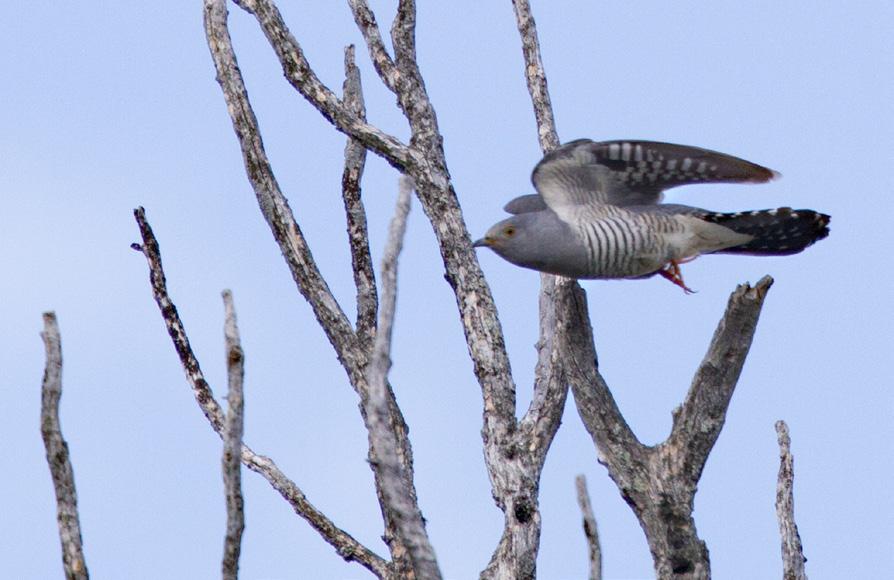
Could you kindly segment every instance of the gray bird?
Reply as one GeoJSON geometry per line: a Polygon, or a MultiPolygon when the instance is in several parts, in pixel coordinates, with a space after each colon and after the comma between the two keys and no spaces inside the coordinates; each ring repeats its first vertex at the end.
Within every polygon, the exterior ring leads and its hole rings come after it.
{"type": "Polygon", "coordinates": [[[473,243],[477,247],[488,247],[513,264],[553,274],[582,279],[647,278],[657,273],[689,292],[678,266],[703,254],[718,253],[779,256],[797,253],[828,235],[830,216],[811,210],[794,210],[788,207],[731,213],[719,213],[685,205],[660,203],[665,189],[693,183],[763,183],[780,176],[774,171],[736,157],[695,147],[648,141],[617,141],[595,142],[583,139],[567,143],[546,155],[533,170],[532,181],[538,193],[515,198],[503,208],[513,216],[492,226],[483,238],[473,243]]]}

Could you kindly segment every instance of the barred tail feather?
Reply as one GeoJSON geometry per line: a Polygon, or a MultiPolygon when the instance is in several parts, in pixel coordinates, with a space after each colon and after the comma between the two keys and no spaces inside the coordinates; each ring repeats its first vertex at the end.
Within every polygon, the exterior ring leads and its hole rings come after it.
{"type": "Polygon", "coordinates": [[[812,210],[802,209],[795,210],[786,207],[776,209],[731,213],[710,213],[699,215],[701,219],[724,226],[736,232],[753,236],[753,240],[741,245],[724,249],[716,253],[748,254],[753,255],[773,255],[780,256],[798,253],[814,243],[828,236],[830,216],[812,210]]]}

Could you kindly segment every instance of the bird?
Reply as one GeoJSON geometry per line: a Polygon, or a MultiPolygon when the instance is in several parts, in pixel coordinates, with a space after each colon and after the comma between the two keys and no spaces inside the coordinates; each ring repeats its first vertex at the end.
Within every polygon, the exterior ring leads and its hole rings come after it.
{"type": "Polygon", "coordinates": [[[677,186],[702,183],[765,183],[780,177],[778,172],[737,157],[698,147],[643,140],[594,141],[582,138],[562,145],[545,155],[533,170],[531,179],[537,193],[519,196],[503,207],[512,216],[493,225],[473,247],[486,247],[514,265],[575,279],[637,279],[660,275],[690,294],[679,266],[704,254],[724,253],[763,256],[779,256],[795,254],[829,235],[830,216],[814,210],[785,207],[724,213],[678,204],[661,204],[664,191],[677,186]]]}

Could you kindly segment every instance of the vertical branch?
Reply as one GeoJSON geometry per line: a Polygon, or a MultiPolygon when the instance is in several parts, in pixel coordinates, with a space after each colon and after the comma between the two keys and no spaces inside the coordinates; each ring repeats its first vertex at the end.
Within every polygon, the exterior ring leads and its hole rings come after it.
{"type": "Polygon", "coordinates": [[[793,459],[790,448],[791,442],[787,424],[780,419],[775,425],[780,451],[780,465],[778,475],[776,502],[776,509],[781,538],[781,548],[783,563],[783,580],[807,580],[805,568],[806,559],[803,554],[803,550],[800,537],[794,516],[793,481],[793,459]]]}
{"type": "Polygon", "coordinates": [[[535,24],[528,0],[513,0],[513,7],[515,12],[518,29],[521,37],[523,54],[525,65],[525,75],[534,110],[541,150],[546,153],[558,147],[559,142],[544,69],[540,52],[540,47],[535,24]]]}
{"type": "Polygon", "coordinates": [[[400,180],[399,194],[394,216],[389,229],[389,235],[382,261],[381,279],[382,291],[376,334],[369,365],[366,372],[369,390],[365,405],[371,444],[371,455],[381,476],[378,484],[382,498],[382,506],[388,513],[402,544],[406,546],[414,577],[420,580],[440,579],[441,575],[434,552],[427,535],[423,518],[416,501],[411,479],[399,457],[398,442],[391,427],[391,394],[387,386],[387,377],[391,364],[390,357],[393,325],[396,307],[397,279],[397,262],[403,243],[412,190],[412,181],[403,176],[400,180]]]}
{"type": "MultiPolygon", "coordinates": [[[[368,349],[374,333],[377,313],[376,285],[370,252],[366,213],[361,197],[360,181],[364,170],[367,150],[359,140],[349,136],[345,148],[345,161],[342,179],[342,195],[345,208],[357,299],[357,318],[355,329],[363,348],[368,349]]],[[[343,86],[343,96],[345,104],[358,118],[365,120],[365,109],[361,85],[360,74],[354,60],[354,45],[346,47],[344,60],[345,78],[343,86]]]]}
{"type": "Polygon", "coordinates": [[[584,532],[588,546],[589,576],[589,580],[602,580],[602,558],[597,526],[587,489],[586,480],[585,475],[578,475],[575,480],[577,493],[577,498],[582,514],[584,532]]]}
{"type": "Polygon", "coordinates": [[[241,455],[244,414],[243,381],[244,377],[244,353],[241,346],[234,305],[231,291],[225,290],[222,294],[225,310],[225,327],[224,331],[228,378],[227,411],[224,436],[224,448],[222,464],[227,512],[227,524],[222,565],[222,579],[227,580],[237,580],[242,536],[244,529],[244,502],[241,487],[241,455]]]}
{"type": "Polygon", "coordinates": [[[399,68],[405,62],[415,68],[416,58],[416,44],[415,39],[416,17],[416,11],[415,0],[400,0],[396,14],[392,25],[391,34],[397,60],[399,68]]]}
{"type": "Polygon", "coordinates": [[[62,391],[61,376],[62,364],[61,338],[55,313],[47,312],[43,314],[44,328],[41,336],[45,345],[46,363],[42,386],[41,409],[41,432],[45,447],[47,459],[54,486],[57,505],[57,521],[61,544],[65,577],[69,580],[87,580],[89,576],[84,558],[73,470],[70,460],[68,446],[62,435],[59,417],[59,407],[62,391]]]}
{"type": "MultiPolygon", "coordinates": [[[[538,360],[535,372],[534,393],[531,404],[522,421],[523,428],[530,426],[545,454],[559,426],[568,390],[568,384],[561,370],[561,354],[557,347],[556,332],[558,319],[568,319],[571,313],[557,311],[557,305],[568,301],[561,298],[580,286],[574,281],[546,274],[541,274],[541,289],[539,301],[540,332],[537,345],[538,360]]],[[[537,35],[536,25],[527,0],[513,0],[513,6],[522,43],[525,78],[535,115],[540,145],[543,152],[547,153],[558,146],[559,142],[537,35]]]]}

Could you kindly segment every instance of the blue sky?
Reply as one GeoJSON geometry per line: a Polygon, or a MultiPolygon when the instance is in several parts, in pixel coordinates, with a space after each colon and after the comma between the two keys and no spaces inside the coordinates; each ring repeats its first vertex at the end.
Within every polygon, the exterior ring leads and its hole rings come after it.
{"type": "MultiPolygon", "coordinates": [[[[246,354],[246,441],[277,460],[317,506],[362,541],[385,554],[355,397],[308,307],[298,294],[253,200],[204,40],[200,3],[34,3],[8,5],[0,28],[0,322],[0,435],[9,447],[1,484],[0,555],[10,578],[51,578],[61,573],[52,488],[39,435],[39,389],[43,366],[40,312],[52,309],[59,315],[65,360],[62,420],[75,468],[88,564],[95,578],[218,578],[225,515],[219,466],[220,445],[193,401],[149,291],[145,261],[128,246],[139,237],[130,211],[143,204],[160,240],[171,290],[209,380],[219,394],[225,386],[220,289],[233,288],[246,354]]],[[[781,171],[785,179],[763,186],[706,186],[673,190],[667,200],[728,211],[786,206],[816,208],[833,216],[831,237],[802,254],[788,258],[706,257],[684,267],[692,297],[663,280],[586,282],[601,368],[627,419],[644,442],[662,441],[735,284],[775,276],[724,431],[707,465],[696,500],[696,523],[710,550],[716,578],[777,578],[781,566],[774,503],[777,460],[774,420],[788,420],[794,442],[796,510],[811,578],[878,577],[891,568],[892,503],[891,276],[887,255],[892,209],[894,10],[889,2],[692,2],[533,2],[560,138],[639,138],[688,143],[735,154],[781,171]]],[[[420,501],[444,574],[455,579],[476,577],[498,540],[503,517],[490,498],[480,441],[481,399],[429,224],[415,205],[402,260],[392,379],[413,438],[420,501]]],[[[419,3],[419,58],[445,140],[449,168],[473,236],[501,218],[504,202],[530,190],[529,171],[540,158],[510,1],[490,3],[419,3]]],[[[253,20],[231,9],[237,52],[277,175],[335,295],[350,311],[353,292],[339,191],[344,140],[284,82],[274,56],[253,20]]],[[[649,578],[652,564],[638,523],[601,467],[572,404],[547,460],[540,493],[543,522],[540,578],[584,578],[586,552],[574,495],[573,475],[586,473],[602,537],[607,578],[649,578]]],[[[247,527],[241,568],[245,579],[365,578],[364,569],[341,561],[258,476],[246,472],[247,527]]],[[[527,404],[535,359],[538,276],[482,251],[481,261],[500,311],[522,403],[527,404]]],[[[343,45],[362,42],[345,5],[337,2],[282,3],[283,13],[324,83],[341,90],[343,45]]],[[[371,156],[363,186],[377,262],[398,187],[394,170],[371,156]]],[[[370,120],[405,139],[407,127],[358,46],[370,120]]],[[[390,23],[392,3],[374,2],[381,23],[390,23]]]]}

